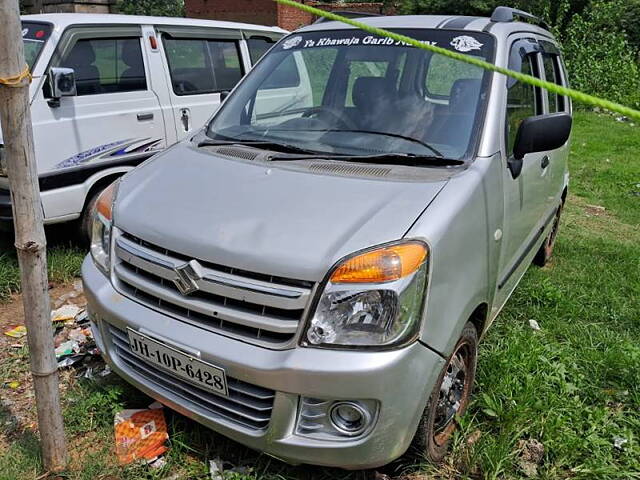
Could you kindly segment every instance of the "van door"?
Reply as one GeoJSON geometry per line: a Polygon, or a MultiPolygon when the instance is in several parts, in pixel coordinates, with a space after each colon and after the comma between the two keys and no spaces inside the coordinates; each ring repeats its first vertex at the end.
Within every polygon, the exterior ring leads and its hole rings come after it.
{"type": "MultiPolygon", "coordinates": [[[[545,223],[545,213],[547,209],[546,162],[544,153],[533,153],[525,156],[520,174],[514,179],[512,173],[507,167],[507,160],[513,158],[513,151],[517,131],[524,118],[544,114],[544,103],[541,89],[507,78],[507,91],[505,123],[505,137],[503,159],[505,166],[503,170],[503,178],[505,201],[505,217],[502,235],[502,243],[496,304],[501,305],[507,298],[528,266],[529,260],[533,255],[541,237],[540,227],[545,223]]],[[[539,66],[537,42],[532,39],[520,39],[511,46],[511,68],[526,74],[541,78],[539,66]]]]}
{"type": "Polygon", "coordinates": [[[217,109],[221,101],[221,93],[232,89],[246,72],[241,57],[239,43],[241,39],[240,31],[228,29],[164,29],[159,28],[168,68],[167,76],[170,87],[170,96],[177,133],[178,141],[186,137],[189,133],[201,128],[217,109]]]}
{"type": "MultiPolygon", "coordinates": [[[[165,148],[165,129],[157,96],[149,89],[148,70],[142,51],[140,27],[76,28],[66,32],[50,66],[74,68],[78,95],[71,97],[63,97],[58,102],[47,98],[47,88],[38,93],[32,105],[32,115],[34,119],[34,138],[40,173],[47,177],[47,187],[51,189],[81,183],[102,169],[124,164],[136,164],[153,152],[165,148]],[[67,173],[72,169],[73,175],[67,173]]],[[[84,203],[84,196],[67,201],[45,202],[43,197],[46,218],[80,213],[84,203]]]]}

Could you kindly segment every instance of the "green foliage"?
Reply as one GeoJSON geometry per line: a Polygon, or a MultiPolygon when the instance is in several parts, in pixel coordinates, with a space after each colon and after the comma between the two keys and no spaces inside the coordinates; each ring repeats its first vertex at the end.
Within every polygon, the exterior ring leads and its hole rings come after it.
{"type": "Polygon", "coordinates": [[[573,87],[583,91],[631,106],[640,106],[640,70],[637,61],[637,53],[628,43],[625,35],[620,29],[619,20],[627,5],[621,1],[599,1],[594,3],[585,15],[574,16],[563,36],[563,44],[566,55],[566,61],[573,87]]]}
{"type": "Polygon", "coordinates": [[[640,78],[638,49],[640,45],[640,0],[466,0],[401,0],[400,12],[404,13],[425,14],[449,14],[490,16],[497,5],[507,5],[530,12],[542,18],[550,24],[552,30],[565,47],[565,58],[572,86],[582,91],[633,107],[640,105],[640,78]]]}
{"type": "Polygon", "coordinates": [[[120,0],[118,3],[118,8],[120,12],[124,14],[137,15],[164,16],[180,17],[184,15],[184,0],[120,0]]]}

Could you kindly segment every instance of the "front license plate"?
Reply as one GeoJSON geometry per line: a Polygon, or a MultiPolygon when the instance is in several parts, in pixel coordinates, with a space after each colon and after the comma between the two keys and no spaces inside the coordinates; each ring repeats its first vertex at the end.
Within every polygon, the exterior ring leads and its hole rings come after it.
{"type": "Polygon", "coordinates": [[[180,378],[205,390],[224,396],[228,396],[226,376],[224,370],[209,364],[189,355],[183,353],[178,350],[137,332],[127,328],[130,348],[133,353],[147,362],[167,371],[180,378]]]}

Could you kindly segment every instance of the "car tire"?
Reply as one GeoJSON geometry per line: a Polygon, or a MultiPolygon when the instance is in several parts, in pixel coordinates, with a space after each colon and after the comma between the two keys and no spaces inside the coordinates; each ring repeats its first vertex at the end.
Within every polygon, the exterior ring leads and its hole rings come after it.
{"type": "Polygon", "coordinates": [[[90,197],[86,203],[78,223],[78,235],[81,245],[86,246],[90,245],[92,233],[92,214],[98,199],[104,189],[100,188],[93,192],[92,192],[90,197]]]}
{"type": "Polygon", "coordinates": [[[457,426],[457,418],[465,413],[469,403],[474,383],[477,359],[478,334],[474,325],[469,321],[463,329],[462,334],[446,364],[440,374],[427,403],[414,438],[413,449],[416,453],[432,463],[438,463],[443,460],[448,450],[451,438],[457,426]]]}
{"type": "Polygon", "coordinates": [[[543,267],[549,263],[553,253],[559,229],[561,216],[563,207],[562,203],[558,208],[554,217],[552,229],[540,247],[533,260],[533,264],[540,267],[543,267]]]}

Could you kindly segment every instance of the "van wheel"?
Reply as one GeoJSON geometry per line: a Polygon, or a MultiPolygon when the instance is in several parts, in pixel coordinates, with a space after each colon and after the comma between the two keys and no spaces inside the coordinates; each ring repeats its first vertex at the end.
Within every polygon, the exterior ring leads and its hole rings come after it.
{"type": "Polygon", "coordinates": [[[104,189],[98,189],[93,192],[87,202],[79,220],[78,227],[78,234],[80,243],[84,246],[89,246],[91,241],[92,231],[92,213],[97,202],[98,198],[104,189]]]}
{"type": "Polygon", "coordinates": [[[475,326],[469,322],[465,325],[460,339],[439,376],[420,421],[413,444],[417,453],[433,463],[440,463],[447,452],[452,435],[457,425],[457,418],[465,413],[469,403],[474,382],[477,360],[478,335],[475,326]]]}
{"type": "Polygon", "coordinates": [[[536,266],[543,267],[549,262],[552,256],[555,245],[558,232],[559,231],[560,221],[563,205],[561,204],[557,210],[553,222],[553,226],[549,234],[544,241],[534,258],[533,262],[536,266]]]}

